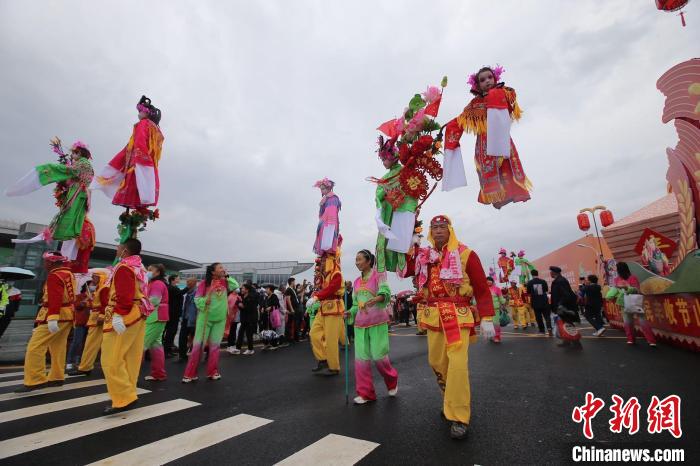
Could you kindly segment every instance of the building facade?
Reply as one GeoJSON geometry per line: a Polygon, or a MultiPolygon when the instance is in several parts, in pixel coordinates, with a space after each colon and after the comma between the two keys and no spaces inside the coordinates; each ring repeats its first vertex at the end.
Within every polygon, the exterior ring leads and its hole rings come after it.
{"type": "MultiPolygon", "coordinates": [[[[306,271],[313,267],[314,263],[300,263],[296,261],[274,261],[272,262],[222,262],[229,275],[233,277],[240,283],[248,281],[262,285],[265,284],[271,284],[278,286],[287,282],[288,278],[306,271]]],[[[209,263],[199,268],[179,271],[182,278],[195,278],[199,280],[205,278],[206,267],[209,263]]]]}

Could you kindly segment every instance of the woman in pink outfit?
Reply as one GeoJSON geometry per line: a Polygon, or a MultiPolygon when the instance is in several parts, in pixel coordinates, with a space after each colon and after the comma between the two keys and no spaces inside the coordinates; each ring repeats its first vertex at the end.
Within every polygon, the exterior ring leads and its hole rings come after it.
{"type": "MultiPolygon", "coordinates": [[[[650,324],[645,318],[643,310],[636,312],[623,309],[623,324],[625,333],[627,337],[627,344],[635,344],[635,335],[634,316],[637,315],[640,327],[643,334],[648,343],[652,347],[656,347],[656,340],[650,324]]],[[[617,264],[617,270],[618,276],[615,280],[615,287],[625,292],[625,294],[641,293],[639,279],[631,273],[628,265],[624,261],[617,264]]]]}

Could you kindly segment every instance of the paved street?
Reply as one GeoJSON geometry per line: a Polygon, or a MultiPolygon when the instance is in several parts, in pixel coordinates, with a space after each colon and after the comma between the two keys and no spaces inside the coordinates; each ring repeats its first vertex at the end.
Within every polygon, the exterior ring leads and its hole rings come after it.
{"type": "MultiPolygon", "coordinates": [[[[20,398],[12,394],[21,377],[21,367],[4,367],[0,373],[0,462],[7,465],[64,465],[87,464],[120,455],[108,464],[218,464],[267,465],[287,460],[286,464],[328,464],[328,457],[319,456],[319,452],[330,453],[343,464],[498,464],[558,464],[567,463],[573,444],[584,444],[580,426],[571,420],[572,407],[583,404],[585,392],[590,391],[607,402],[593,422],[596,446],[622,441],[637,446],[686,447],[686,462],[697,464],[700,410],[700,355],[662,345],[656,351],[640,341],[636,347],[627,347],[622,332],[608,331],[605,338],[584,338],[582,350],[557,348],[554,339],[508,330],[501,345],[479,343],[470,348],[473,415],[469,440],[458,442],[448,439],[448,424],[440,418],[441,398],[427,361],[425,337],[415,336],[415,328],[396,328],[392,341],[392,360],[399,373],[399,393],[397,399],[389,399],[375,372],[379,401],[363,406],[345,405],[343,376],[328,378],[312,376],[310,370],[314,363],[308,342],[273,352],[258,352],[252,357],[221,355],[222,381],[184,385],[179,382],[185,365],[168,360],[169,381],[161,383],[141,382],[140,408],[115,417],[100,417],[106,387],[99,369],[89,377],[70,378],[61,390],[20,398]],[[652,395],[663,397],[673,393],[682,397],[682,439],[675,442],[669,433],[646,434],[646,408],[652,395]],[[632,437],[608,431],[610,395],[637,396],[642,406],[640,417],[642,431],[632,437]]],[[[141,375],[148,374],[146,362],[141,375]]]]}

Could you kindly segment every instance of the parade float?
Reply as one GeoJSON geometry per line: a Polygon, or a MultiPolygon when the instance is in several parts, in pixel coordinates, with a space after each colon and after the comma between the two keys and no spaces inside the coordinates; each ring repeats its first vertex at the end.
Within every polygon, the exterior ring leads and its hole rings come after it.
{"type": "MultiPolygon", "coordinates": [[[[700,59],[692,59],[675,66],[662,75],[657,82],[657,87],[666,97],[662,118],[663,123],[673,122],[678,136],[676,147],[666,149],[669,164],[666,176],[669,194],[603,230],[603,236],[612,253],[611,263],[623,261],[628,263],[632,272],[640,281],[644,312],[657,338],[674,345],[700,352],[700,253],[698,247],[700,212],[700,59]]],[[[622,308],[613,301],[608,299],[604,310],[611,326],[622,329],[622,308]]]]}

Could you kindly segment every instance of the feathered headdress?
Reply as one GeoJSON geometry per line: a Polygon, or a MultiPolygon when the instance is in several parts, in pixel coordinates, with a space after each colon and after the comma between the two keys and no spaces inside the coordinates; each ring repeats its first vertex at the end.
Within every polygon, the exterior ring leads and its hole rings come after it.
{"type": "MultiPolygon", "coordinates": [[[[478,72],[477,72],[470,75],[468,79],[468,83],[471,87],[471,92],[480,92],[478,80],[478,72]]],[[[486,68],[491,70],[494,76],[495,81],[497,84],[500,80],[501,76],[505,71],[505,70],[502,66],[498,65],[496,67],[492,67],[488,66],[482,67],[482,71],[485,67],[486,68]]]]}

